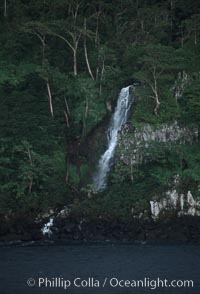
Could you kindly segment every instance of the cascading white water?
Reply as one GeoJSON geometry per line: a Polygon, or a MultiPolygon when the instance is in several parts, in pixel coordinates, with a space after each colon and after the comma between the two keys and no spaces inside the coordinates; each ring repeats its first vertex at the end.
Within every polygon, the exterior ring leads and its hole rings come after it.
{"type": "Polygon", "coordinates": [[[127,86],[129,87],[122,88],[118,98],[117,105],[111,119],[110,124],[108,130],[108,147],[107,149],[99,161],[97,171],[93,179],[94,189],[94,191],[102,191],[106,186],[106,178],[111,166],[111,163],[117,143],[118,132],[119,132],[123,124],[125,124],[127,120],[128,116],[128,112],[130,108],[133,101],[133,96],[130,92],[130,88],[134,86],[127,86]]]}

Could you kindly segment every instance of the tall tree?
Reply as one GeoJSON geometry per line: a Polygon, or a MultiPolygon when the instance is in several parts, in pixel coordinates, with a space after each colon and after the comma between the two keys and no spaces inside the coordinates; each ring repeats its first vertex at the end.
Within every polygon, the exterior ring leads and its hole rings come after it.
{"type": "Polygon", "coordinates": [[[157,115],[161,103],[160,94],[160,87],[164,79],[167,86],[169,79],[174,80],[174,75],[173,73],[175,56],[173,48],[165,46],[157,45],[150,45],[144,48],[143,55],[139,57],[139,63],[142,65],[139,71],[135,75],[144,85],[144,87],[148,87],[147,89],[149,92],[148,96],[155,101],[155,106],[153,110],[154,114],[157,115]]]}

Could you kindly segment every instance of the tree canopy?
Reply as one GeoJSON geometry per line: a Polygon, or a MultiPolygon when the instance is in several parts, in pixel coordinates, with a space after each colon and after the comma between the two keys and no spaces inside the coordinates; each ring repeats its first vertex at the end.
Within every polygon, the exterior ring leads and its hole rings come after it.
{"type": "Polygon", "coordinates": [[[88,156],[79,153],[79,145],[90,137],[91,132],[109,115],[110,107],[115,104],[120,87],[128,83],[138,82],[141,86],[136,89],[138,101],[132,117],[135,122],[143,120],[152,123],[157,123],[178,120],[182,123],[199,125],[200,102],[199,98],[200,66],[200,1],[172,0],[117,0],[113,1],[63,0],[4,0],[0,7],[0,67],[1,147],[1,168],[0,175],[3,184],[1,188],[0,205],[2,211],[29,208],[39,210],[44,206],[61,205],[72,200],[87,176],[91,174],[92,168],[87,161],[88,156]]]}

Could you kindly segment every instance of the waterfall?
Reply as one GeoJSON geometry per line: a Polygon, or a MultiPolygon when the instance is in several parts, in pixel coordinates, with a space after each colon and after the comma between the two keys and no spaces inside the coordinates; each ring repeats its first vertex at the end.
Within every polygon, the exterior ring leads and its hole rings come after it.
{"type": "Polygon", "coordinates": [[[99,161],[97,171],[93,179],[94,189],[94,191],[101,191],[106,187],[106,183],[107,175],[110,169],[115,150],[117,143],[118,132],[119,132],[123,124],[125,124],[127,120],[129,110],[133,101],[133,96],[130,92],[130,88],[134,87],[132,86],[127,86],[129,87],[122,88],[118,98],[117,105],[111,119],[108,130],[107,135],[108,146],[107,149],[101,157],[99,161]]]}

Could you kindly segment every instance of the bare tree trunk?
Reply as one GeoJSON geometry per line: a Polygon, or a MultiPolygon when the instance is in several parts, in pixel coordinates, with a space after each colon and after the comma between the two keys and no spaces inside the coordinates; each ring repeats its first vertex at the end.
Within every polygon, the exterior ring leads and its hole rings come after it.
{"type": "Polygon", "coordinates": [[[77,76],[77,51],[79,42],[81,35],[81,33],[77,34],[79,35],[74,34],[76,35],[73,35],[73,45],[71,47],[73,51],[73,55],[74,69],[74,76],[77,76]]]}
{"type": "Polygon", "coordinates": [[[53,119],[54,117],[54,115],[52,101],[52,96],[49,83],[48,80],[46,82],[48,94],[49,100],[50,111],[52,116],[53,119]]]}
{"type": "Polygon", "coordinates": [[[4,17],[7,17],[7,0],[4,0],[4,17]]]}
{"type": "Polygon", "coordinates": [[[68,104],[66,99],[65,97],[65,103],[67,112],[70,116],[70,112],[68,104]]]}
{"type": "Polygon", "coordinates": [[[155,70],[154,71],[154,86],[155,92],[154,90],[155,94],[156,105],[154,109],[154,112],[157,116],[157,112],[159,108],[160,104],[159,97],[158,96],[157,81],[155,70]]]}
{"type": "Polygon", "coordinates": [[[98,52],[97,68],[96,69],[96,77],[95,77],[97,81],[99,79],[99,75],[100,65],[100,57],[98,52]]]}
{"type": "Polygon", "coordinates": [[[45,35],[40,35],[39,33],[35,32],[34,34],[38,37],[41,42],[42,46],[42,65],[44,68],[45,56],[46,43],[45,40],[45,35]]]}
{"type": "Polygon", "coordinates": [[[86,103],[84,116],[83,121],[83,129],[82,134],[84,134],[86,127],[86,118],[87,120],[89,105],[87,97],[86,99],[86,103]]]}
{"type": "Polygon", "coordinates": [[[131,181],[133,184],[134,179],[133,174],[133,162],[131,158],[130,167],[131,171],[130,169],[131,173],[131,181]]]}
{"type": "Polygon", "coordinates": [[[102,82],[105,69],[105,59],[103,59],[102,67],[100,80],[99,95],[101,95],[102,91],[102,82]]]}
{"type": "MultiPolygon", "coordinates": [[[[78,44],[80,39],[81,33],[77,33],[79,34],[77,35],[75,27],[76,27],[76,22],[79,8],[81,4],[80,3],[76,3],[76,6],[72,8],[70,12],[71,12],[73,18],[74,28],[74,32],[69,32],[73,40],[73,45],[70,45],[73,51],[73,60],[74,64],[73,66],[74,72],[74,76],[77,76],[77,52],[78,44]]],[[[69,42],[68,43],[69,45],[69,42]]]]}
{"type": "Polygon", "coordinates": [[[54,33],[50,34],[53,35],[61,39],[69,46],[73,53],[73,70],[75,77],[77,74],[77,51],[80,38],[81,37],[81,33],[78,34],[80,35],[73,35],[73,33],[69,32],[72,37],[73,41],[74,42],[71,42],[67,39],[61,35],[54,33]]]}
{"type": "Polygon", "coordinates": [[[195,29],[194,42],[195,46],[197,46],[197,36],[196,29],[195,29]]]}
{"type": "Polygon", "coordinates": [[[68,129],[70,127],[69,122],[68,116],[65,110],[64,109],[65,120],[66,118],[66,122],[68,129]]]}
{"type": "Polygon", "coordinates": [[[65,180],[67,184],[69,177],[69,161],[67,158],[66,165],[66,175],[65,180]]]}
{"type": "Polygon", "coordinates": [[[158,114],[158,110],[160,106],[160,100],[159,102],[158,97],[157,92],[155,96],[157,97],[155,97],[156,105],[154,109],[154,112],[156,116],[158,114]]]}
{"type": "Polygon", "coordinates": [[[99,39],[98,34],[99,20],[97,17],[97,22],[95,36],[95,41],[96,47],[98,45],[98,41],[99,39]]]}
{"type": "Polygon", "coordinates": [[[153,77],[153,84],[149,83],[150,86],[154,94],[154,96],[150,96],[155,100],[156,104],[154,110],[154,114],[156,115],[158,114],[158,110],[160,106],[160,104],[158,92],[157,83],[156,68],[154,65],[153,67],[152,73],[153,77]]]}
{"type": "Polygon", "coordinates": [[[65,99],[66,112],[64,109],[64,113],[66,122],[68,129],[70,127],[69,120],[70,113],[68,105],[66,98],[65,99]]]}
{"type": "Polygon", "coordinates": [[[98,80],[99,72],[99,66],[97,66],[96,73],[96,80],[98,80]]]}
{"type": "MultiPolygon", "coordinates": [[[[100,10],[96,12],[97,18],[96,16],[97,21],[96,24],[95,39],[95,45],[97,49],[98,52],[99,50],[100,39],[99,36],[99,19],[101,14],[101,10],[100,10]]],[[[97,67],[96,70],[96,74],[95,79],[98,80],[99,78],[99,67],[100,63],[99,58],[100,60],[99,55],[98,53],[97,67]]]]}
{"type": "MultiPolygon", "coordinates": [[[[45,35],[41,35],[37,33],[34,34],[39,38],[40,42],[41,40],[42,48],[42,65],[44,69],[45,61],[45,52],[46,48],[45,35]]],[[[46,79],[46,83],[47,89],[49,100],[50,111],[52,116],[53,119],[54,117],[54,115],[52,101],[52,96],[50,87],[47,77],[46,79]]]]}
{"type": "Polygon", "coordinates": [[[44,69],[45,61],[45,53],[46,45],[45,40],[45,36],[43,36],[42,41],[43,46],[42,51],[42,65],[44,69]]]}
{"type": "MultiPolygon", "coordinates": [[[[29,192],[30,194],[32,190],[33,180],[32,175],[30,178],[29,187],[29,192]]],[[[29,147],[28,150],[28,155],[31,167],[33,164],[31,154],[29,147]]]]}
{"type": "MultiPolygon", "coordinates": [[[[39,34],[41,33],[34,32],[33,34],[37,36],[40,41],[42,45],[42,66],[44,70],[45,62],[45,52],[46,48],[45,35],[39,34]]],[[[47,82],[46,83],[47,89],[49,101],[50,113],[51,111],[52,118],[54,118],[54,114],[52,102],[52,96],[50,87],[47,76],[46,78],[43,79],[47,82]]]]}
{"type": "Polygon", "coordinates": [[[74,76],[77,76],[77,55],[76,57],[77,53],[75,48],[73,51],[73,61],[74,65],[73,66],[74,72],[74,76]]]}
{"type": "Polygon", "coordinates": [[[94,77],[92,73],[88,58],[87,50],[86,39],[86,33],[87,29],[86,24],[86,18],[84,21],[84,50],[86,62],[88,70],[89,73],[92,79],[94,80],[94,77]]]}
{"type": "Polygon", "coordinates": [[[173,0],[171,0],[170,3],[170,8],[172,11],[173,7],[173,0]]]}
{"type": "Polygon", "coordinates": [[[101,12],[102,11],[98,11],[97,14],[97,21],[96,25],[95,38],[95,44],[98,48],[99,42],[99,19],[101,12]]]}

